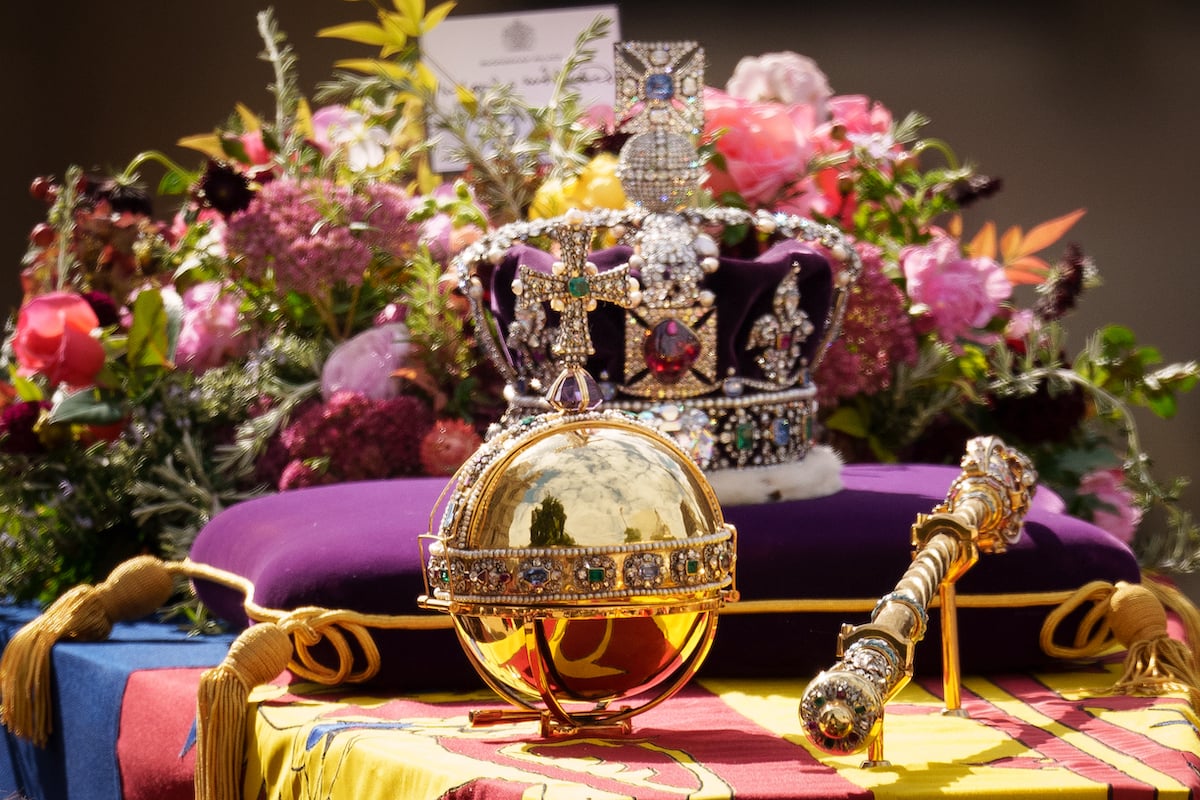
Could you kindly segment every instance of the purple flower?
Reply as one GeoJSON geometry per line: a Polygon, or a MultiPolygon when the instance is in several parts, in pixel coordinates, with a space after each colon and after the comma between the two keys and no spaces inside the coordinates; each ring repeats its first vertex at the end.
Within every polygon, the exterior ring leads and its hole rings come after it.
{"type": "Polygon", "coordinates": [[[43,412],[50,408],[50,403],[39,401],[16,402],[5,407],[0,412],[0,450],[7,453],[33,455],[45,452],[46,448],[38,435],[36,428],[43,412]]]}
{"type": "Polygon", "coordinates": [[[907,291],[915,310],[923,310],[929,315],[941,339],[951,344],[961,338],[979,338],[978,333],[997,315],[1001,302],[1012,295],[1012,286],[1000,265],[988,258],[969,258],[962,255],[958,241],[943,235],[938,235],[925,245],[905,247],[900,254],[900,265],[907,282],[907,291]]]}
{"type": "Polygon", "coordinates": [[[340,344],[331,352],[322,369],[322,395],[328,401],[339,392],[350,391],[374,400],[383,400],[398,396],[400,388],[393,375],[405,362],[411,347],[407,327],[402,323],[394,322],[367,330],[340,344]]]}

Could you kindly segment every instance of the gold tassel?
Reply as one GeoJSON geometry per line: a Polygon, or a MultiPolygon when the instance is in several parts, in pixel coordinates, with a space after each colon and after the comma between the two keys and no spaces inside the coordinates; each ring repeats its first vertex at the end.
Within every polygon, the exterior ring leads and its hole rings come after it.
{"type": "Polygon", "coordinates": [[[53,645],[60,640],[97,641],[107,638],[114,622],[140,618],[163,606],[169,598],[174,584],[171,574],[165,563],[151,556],[139,556],[122,563],[99,585],[80,585],[68,591],[13,636],[0,659],[0,721],[13,733],[44,747],[52,730],[51,689],[51,653],[53,645]]]}
{"type": "Polygon", "coordinates": [[[249,693],[254,687],[269,681],[284,671],[292,654],[291,638],[273,623],[259,623],[245,630],[234,642],[222,663],[202,674],[197,693],[197,751],[194,778],[195,797],[199,800],[239,800],[242,796],[242,769],[247,733],[247,710],[249,693]]]}
{"type": "Polygon", "coordinates": [[[1112,689],[1112,693],[1134,695],[1162,693],[1176,691],[1187,693],[1193,709],[1200,713],[1200,677],[1197,672],[1194,652],[1184,643],[1168,635],[1166,611],[1157,593],[1146,585],[1119,583],[1109,601],[1111,625],[1115,639],[1127,648],[1124,672],[1112,689]]]}
{"type": "Polygon", "coordinates": [[[1096,657],[1117,643],[1126,649],[1123,674],[1109,690],[1111,694],[1146,695],[1180,692],[1187,694],[1192,708],[1200,714],[1200,657],[1195,648],[1200,641],[1200,611],[1177,589],[1148,577],[1142,584],[1094,582],[1083,587],[1048,616],[1042,630],[1041,641],[1043,650],[1053,657],[1073,659],[1096,657]],[[1055,629],[1066,616],[1089,602],[1094,603],[1081,622],[1072,646],[1057,645],[1053,640],[1055,629]],[[1184,624],[1187,643],[1171,638],[1167,626],[1167,609],[1175,612],[1184,624]]]}

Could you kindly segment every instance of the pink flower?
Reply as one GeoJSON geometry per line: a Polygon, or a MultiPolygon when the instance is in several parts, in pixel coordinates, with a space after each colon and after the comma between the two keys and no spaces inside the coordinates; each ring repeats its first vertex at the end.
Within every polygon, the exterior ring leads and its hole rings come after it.
{"type": "MultiPolygon", "coordinates": [[[[352,200],[350,193],[326,181],[298,181],[280,178],[265,185],[246,210],[235,213],[229,220],[226,235],[226,245],[231,255],[240,257],[240,265],[247,277],[260,283],[272,274],[280,292],[294,290],[312,295],[320,295],[339,282],[354,285],[360,284],[372,256],[370,247],[353,234],[348,226],[325,218],[322,211],[330,204],[348,205],[352,200]]],[[[359,209],[358,220],[364,216],[364,210],[359,209]]]]}
{"type": "Polygon", "coordinates": [[[241,325],[238,298],[217,282],[202,282],[183,292],[182,300],[184,309],[182,325],[176,349],[176,363],[195,373],[201,373],[245,352],[244,337],[238,336],[241,325]]]}
{"type": "Polygon", "coordinates": [[[436,421],[422,441],[420,451],[422,467],[426,475],[453,475],[458,469],[475,451],[482,443],[481,437],[468,423],[459,419],[441,419],[436,421]]]}
{"type": "Polygon", "coordinates": [[[352,172],[360,172],[384,163],[391,136],[384,127],[369,125],[365,115],[342,106],[330,106],[322,109],[312,116],[314,142],[325,156],[339,150],[345,154],[347,165],[352,172]]]}
{"type": "Polygon", "coordinates": [[[1120,468],[1095,470],[1082,478],[1078,491],[1081,496],[1091,496],[1101,504],[1092,513],[1092,522],[1126,544],[1131,542],[1135,531],[1142,518],[1142,509],[1134,504],[1134,495],[1123,483],[1123,472],[1120,468]]]}
{"type": "MultiPolygon", "coordinates": [[[[393,184],[375,182],[368,185],[365,190],[366,198],[360,217],[366,224],[361,238],[371,247],[399,260],[407,260],[416,252],[421,234],[421,225],[408,219],[415,205],[414,199],[403,189],[393,184]]],[[[358,213],[358,206],[354,205],[354,212],[358,213]]]]}
{"type": "Polygon", "coordinates": [[[706,89],[704,100],[706,112],[705,134],[710,137],[725,128],[715,146],[724,163],[724,170],[711,163],[708,167],[708,186],[715,195],[734,190],[752,205],[764,206],[773,204],[791,183],[802,178],[811,152],[808,136],[815,124],[814,111],[810,106],[786,106],[775,103],[752,102],[732,97],[715,89],[706,89]]]}
{"type": "Polygon", "coordinates": [[[977,333],[995,317],[1002,302],[1012,295],[1012,287],[1000,265],[988,258],[968,258],[962,255],[957,241],[945,235],[938,235],[925,245],[905,247],[900,253],[900,265],[907,282],[907,292],[914,305],[928,314],[940,338],[951,344],[961,337],[979,338],[977,333]]]}
{"type": "Polygon", "coordinates": [[[335,149],[336,144],[330,137],[330,130],[342,125],[348,114],[352,113],[345,105],[335,104],[322,107],[313,112],[311,117],[312,137],[312,142],[322,154],[327,156],[335,149]]]}
{"type": "Polygon", "coordinates": [[[369,266],[379,253],[395,259],[407,259],[416,249],[420,226],[407,219],[414,203],[409,195],[396,185],[373,183],[361,195],[327,180],[279,178],[263,186],[246,209],[231,215],[226,232],[226,248],[238,261],[246,277],[261,282],[272,276],[280,292],[292,290],[320,297],[336,284],[360,285],[369,266]]]}
{"type": "Polygon", "coordinates": [[[1039,320],[1031,309],[1018,309],[1013,313],[1005,327],[1004,338],[1010,342],[1022,342],[1040,330],[1039,320]]]}
{"type": "Polygon", "coordinates": [[[402,323],[394,322],[367,330],[338,345],[327,358],[322,371],[322,395],[328,401],[337,393],[345,391],[353,392],[374,400],[383,400],[396,397],[401,390],[393,375],[405,362],[411,348],[407,327],[402,323]]]}
{"type": "Polygon", "coordinates": [[[258,166],[271,164],[273,155],[264,142],[261,130],[247,132],[241,135],[240,140],[246,152],[250,164],[258,166]]]}
{"type": "Polygon", "coordinates": [[[832,94],[827,78],[812,59],[793,52],[774,52],[755,57],[745,57],[740,60],[726,86],[728,93],[735,97],[756,102],[765,101],[789,104],[806,104],[817,110],[817,119],[824,118],[826,102],[832,94]]]}
{"type": "Polygon", "coordinates": [[[582,123],[586,126],[605,133],[610,133],[616,128],[615,113],[611,103],[599,103],[590,106],[584,110],[582,117],[582,123]]]}
{"type": "Polygon", "coordinates": [[[103,366],[105,359],[104,347],[92,333],[100,326],[97,315],[87,301],[80,295],[68,292],[55,292],[33,297],[20,310],[12,349],[23,375],[42,374],[53,387],[63,382],[74,388],[90,385],[103,366]]]}
{"type": "Polygon", "coordinates": [[[848,137],[862,139],[872,136],[882,136],[890,133],[893,120],[891,112],[878,101],[872,102],[868,97],[860,95],[840,95],[829,99],[828,106],[831,123],[842,127],[848,137]]]}

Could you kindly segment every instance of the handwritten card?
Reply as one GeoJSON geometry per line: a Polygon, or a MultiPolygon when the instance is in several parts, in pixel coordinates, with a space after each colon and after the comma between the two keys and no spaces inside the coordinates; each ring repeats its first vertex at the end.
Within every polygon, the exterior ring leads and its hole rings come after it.
{"type": "MultiPolygon", "coordinates": [[[[455,83],[476,90],[489,86],[508,84],[530,105],[545,105],[550,101],[554,83],[578,36],[600,15],[612,21],[606,36],[589,43],[596,56],[579,71],[577,85],[584,107],[595,105],[611,106],[614,100],[613,44],[620,41],[618,9],[613,4],[577,8],[515,13],[474,15],[448,18],[422,38],[422,48],[427,60],[438,74],[444,98],[452,98],[455,83]]],[[[440,172],[458,171],[464,166],[450,158],[448,145],[440,144],[433,151],[433,168],[440,172]]]]}

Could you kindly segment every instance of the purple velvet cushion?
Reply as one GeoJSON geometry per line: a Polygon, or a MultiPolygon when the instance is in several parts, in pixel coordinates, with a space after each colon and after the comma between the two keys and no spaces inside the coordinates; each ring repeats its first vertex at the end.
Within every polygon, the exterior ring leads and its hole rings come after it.
{"type": "MultiPolygon", "coordinates": [[[[213,519],[198,535],[191,552],[192,559],[239,575],[253,583],[255,603],[270,608],[291,609],[307,605],[385,614],[423,614],[414,601],[424,590],[418,535],[427,531],[431,512],[446,482],[424,478],[347,484],[290,491],[232,506],[213,519]]],[[[738,528],[737,583],[744,601],[822,598],[877,598],[892,590],[911,560],[910,529],[915,517],[939,504],[958,471],[955,467],[920,465],[848,465],[843,472],[843,491],[818,499],[724,508],[726,518],[738,528]]],[[[1043,490],[1036,495],[1021,540],[1002,555],[984,556],[957,584],[961,595],[1073,590],[1092,580],[1139,581],[1138,563],[1128,548],[1098,528],[1062,513],[1058,497],[1043,490]]],[[[725,613],[703,673],[717,675],[799,675],[832,665],[840,624],[866,622],[868,613],[725,613]]],[[[1022,668],[1045,662],[1037,637],[1048,608],[963,608],[958,611],[963,668],[974,671],[1022,668]]],[[[382,681],[411,689],[479,683],[449,629],[377,631],[383,663],[382,681]]],[[[199,597],[222,619],[245,625],[241,593],[197,580],[199,597]]],[[[927,638],[917,649],[919,667],[936,671],[940,652],[935,611],[927,638]]]]}

